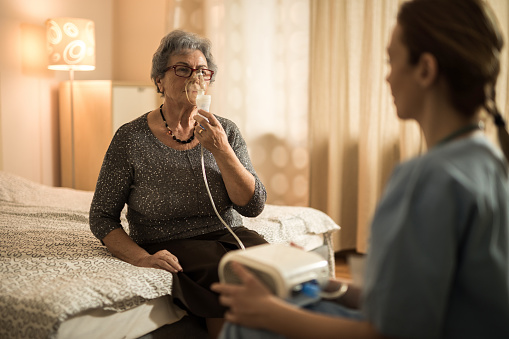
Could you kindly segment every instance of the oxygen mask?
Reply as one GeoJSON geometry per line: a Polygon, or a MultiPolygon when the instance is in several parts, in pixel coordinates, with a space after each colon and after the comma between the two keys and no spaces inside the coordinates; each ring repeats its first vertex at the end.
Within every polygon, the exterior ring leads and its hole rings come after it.
{"type": "Polygon", "coordinates": [[[197,91],[197,95],[205,95],[206,85],[204,78],[203,72],[201,70],[197,70],[194,74],[187,79],[184,86],[185,86],[186,97],[187,97],[189,103],[198,105],[197,101],[196,103],[197,98],[193,98],[192,93],[197,91]]]}
{"type": "Polygon", "coordinates": [[[210,111],[211,95],[205,95],[206,84],[203,76],[203,72],[200,70],[198,71],[197,72],[198,82],[199,90],[198,88],[198,93],[196,99],[196,104],[198,108],[204,110],[208,112],[210,111]]]}

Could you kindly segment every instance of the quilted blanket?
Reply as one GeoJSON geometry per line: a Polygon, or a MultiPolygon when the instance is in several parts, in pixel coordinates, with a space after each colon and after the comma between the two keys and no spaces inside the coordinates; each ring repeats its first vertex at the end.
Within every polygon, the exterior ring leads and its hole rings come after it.
{"type": "Polygon", "coordinates": [[[87,192],[79,192],[66,189],[44,188],[12,177],[10,182],[1,179],[0,198],[0,338],[50,338],[54,336],[60,324],[69,317],[87,309],[101,308],[119,311],[138,306],[146,300],[170,294],[172,283],[172,274],[162,270],[136,267],[113,257],[103,245],[91,234],[88,223],[88,211],[92,195],[87,192]]]}
{"type": "MultiPolygon", "coordinates": [[[[91,234],[88,223],[88,214],[92,193],[63,188],[58,188],[41,185],[0,171],[0,338],[51,338],[55,336],[60,324],[68,318],[86,310],[98,308],[120,311],[136,307],[147,300],[171,294],[172,275],[164,270],[135,267],[116,258],[91,234]]],[[[309,248],[314,247],[315,235],[325,235],[325,240],[330,239],[329,234],[339,228],[326,214],[310,208],[273,206],[268,205],[260,217],[245,220],[246,227],[255,229],[270,242],[277,243],[300,242],[302,246],[309,248]]],[[[122,217],[122,223],[127,228],[127,221],[122,217]]]]}

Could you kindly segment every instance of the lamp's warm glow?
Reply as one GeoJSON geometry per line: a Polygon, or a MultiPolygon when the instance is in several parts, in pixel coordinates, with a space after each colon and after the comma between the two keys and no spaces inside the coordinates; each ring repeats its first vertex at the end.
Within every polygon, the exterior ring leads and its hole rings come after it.
{"type": "Polygon", "coordinates": [[[78,18],[55,18],[46,20],[46,28],[48,52],[48,68],[52,70],[73,70],[86,71],[95,69],[95,43],[94,22],[90,20],[78,18]]]}

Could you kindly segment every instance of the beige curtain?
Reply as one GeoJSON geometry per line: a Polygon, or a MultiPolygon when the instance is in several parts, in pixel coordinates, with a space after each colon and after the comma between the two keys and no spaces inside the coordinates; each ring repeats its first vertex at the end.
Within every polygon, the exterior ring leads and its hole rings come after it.
{"type": "Polygon", "coordinates": [[[216,81],[211,88],[212,100],[211,111],[234,121],[239,127],[247,143],[253,163],[268,192],[268,203],[282,205],[309,206],[308,86],[309,82],[309,0],[168,0],[167,31],[180,28],[206,36],[212,41],[214,56],[219,67],[216,81]]]}
{"type": "MultiPolygon", "coordinates": [[[[366,252],[370,220],[388,178],[395,164],[422,152],[425,146],[418,126],[412,122],[402,122],[397,119],[389,88],[384,79],[389,69],[386,63],[386,49],[401,0],[319,0],[311,2],[310,113],[311,167],[310,184],[310,205],[328,213],[343,228],[334,241],[336,250],[355,249],[360,252],[366,252]]],[[[508,113],[507,92],[507,47],[503,56],[503,71],[498,88],[498,102],[508,113]]],[[[505,0],[491,0],[507,36],[508,4],[505,0]]]]}

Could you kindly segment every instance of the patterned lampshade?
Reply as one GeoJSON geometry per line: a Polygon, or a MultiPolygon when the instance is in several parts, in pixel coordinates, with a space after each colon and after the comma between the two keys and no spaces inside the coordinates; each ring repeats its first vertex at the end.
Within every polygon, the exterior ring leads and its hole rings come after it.
{"type": "Polygon", "coordinates": [[[86,71],[95,69],[95,43],[94,22],[90,20],[78,18],[55,18],[46,20],[47,43],[48,51],[48,68],[52,70],[73,70],[86,71]]]}

